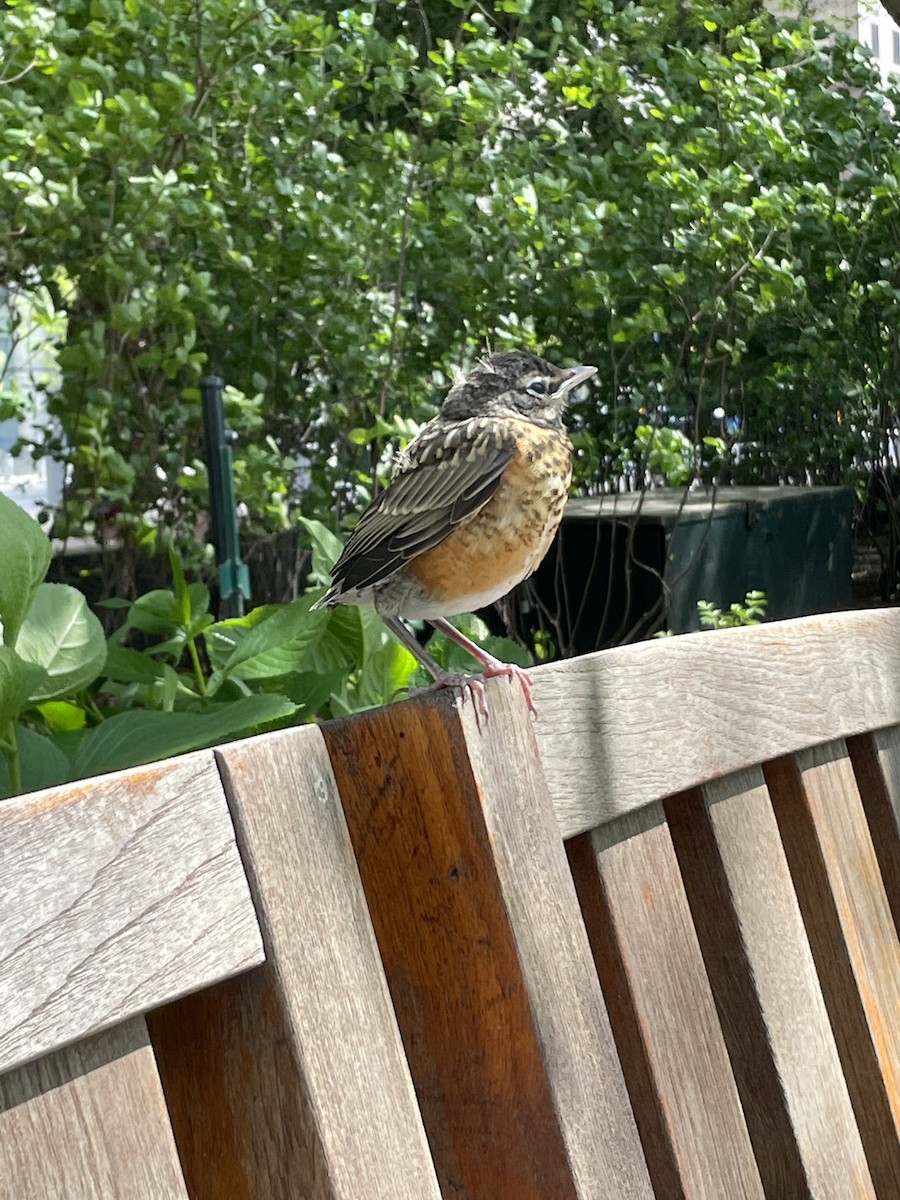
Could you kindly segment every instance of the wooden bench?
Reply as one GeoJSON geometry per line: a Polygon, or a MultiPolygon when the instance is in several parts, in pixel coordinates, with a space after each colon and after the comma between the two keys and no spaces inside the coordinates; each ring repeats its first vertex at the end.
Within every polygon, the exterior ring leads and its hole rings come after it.
{"type": "Polygon", "coordinates": [[[0,804],[0,1196],[4,1200],[105,1198],[490,1200],[823,1198],[900,1197],[900,837],[900,611],[843,614],[646,643],[536,670],[536,723],[506,681],[491,681],[487,722],[452,697],[425,698],[313,728],[297,729],[0,804]]]}

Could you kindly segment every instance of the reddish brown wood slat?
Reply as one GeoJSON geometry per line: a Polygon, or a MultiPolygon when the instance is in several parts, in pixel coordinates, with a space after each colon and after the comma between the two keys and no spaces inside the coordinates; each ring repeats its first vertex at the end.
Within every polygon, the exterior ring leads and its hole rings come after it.
{"type": "Polygon", "coordinates": [[[489,686],[490,717],[478,724],[470,704],[453,703],[448,696],[401,704],[324,727],[444,1194],[473,1200],[564,1200],[568,1197],[648,1198],[652,1193],[562,845],[555,824],[528,717],[518,690],[500,681],[489,686]]]}
{"type": "Polygon", "coordinates": [[[900,949],[850,760],[841,741],[765,765],[765,774],[804,919],[876,1191],[881,1200],[896,1200],[900,1189],[900,949]]]}
{"type": "Polygon", "coordinates": [[[192,1200],[360,1200],[437,1200],[439,1191],[331,769],[319,729],[308,726],[246,741],[217,751],[265,943],[267,963],[248,974],[169,1005],[151,1016],[150,1027],[192,1200]]]}
{"type": "Polygon", "coordinates": [[[786,859],[761,768],[756,768],[667,800],[664,806],[768,1200],[847,1200],[875,1195],[786,859]]]}
{"type": "Polygon", "coordinates": [[[763,1197],[762,1187],[669,834],[659,803],[568,842],[569,856],[657,1197],[667,1200],[738,1200],[763,1197]]]}

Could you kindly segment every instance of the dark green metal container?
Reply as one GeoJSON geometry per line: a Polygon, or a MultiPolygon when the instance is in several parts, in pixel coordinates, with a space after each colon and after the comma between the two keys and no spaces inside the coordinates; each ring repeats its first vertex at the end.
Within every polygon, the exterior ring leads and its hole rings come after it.
{"type": "Polygon", "coordinates": [[[698,629],[697,600],[707,600],[722,608],[743,600],[748,590],[762,590],[768,597],[767,616],[773,620],[851,606],[854,496],[851,488],[840,487],[727,487],[694,491],[670,489],[570,500],[553,549],[519,602],[519,621],[525,628],[550,627],[564,654],[582,653],[646,636],[659,628],[679,633],[698,629]]]}

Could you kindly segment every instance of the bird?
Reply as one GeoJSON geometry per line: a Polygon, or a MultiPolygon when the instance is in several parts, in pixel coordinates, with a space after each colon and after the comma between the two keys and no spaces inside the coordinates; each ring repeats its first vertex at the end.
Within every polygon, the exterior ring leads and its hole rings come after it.
{"type": "Polygon", "coordinates": [[[415,655],[433,677],[432,688],[453,688],[469,695],[483,715],[488,715],[483,679],[502,675],[519,682],[529,709],[535,714],[530,675],[518,665],[501,661],[464,636],[447,618],[495,603],[535,571],[548,550],[561,521],[571,480],[573,447],[562,418],[573,390],[596,374],[595,366],[559,367],[529,351],[515,350],[490,354],[452,384],[438,412],[399,453],[390,482],[361,515],[333,569],[331,586],[317,602],[318,607],[352,604],[374,608],[390,631],[415,655]],[[400,619],[425,620],[465,649],[483,668],[482,676],[450,672],[441,667],[400,619]]]}

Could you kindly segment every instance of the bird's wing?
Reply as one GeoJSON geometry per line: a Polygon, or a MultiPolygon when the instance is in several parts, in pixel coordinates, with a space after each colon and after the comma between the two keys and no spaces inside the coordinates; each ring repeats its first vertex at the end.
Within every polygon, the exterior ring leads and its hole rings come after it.
{"type": "Polygon", "coordinates": [[[503,472],[516,450],[512,429],[505,422],[475,418],[462,422],[429,424],[407,448],[401,458],[393,480],[361,517],[333,570],[333,586],[323,601],[335,600],[340,594],[382,584],[407,562],[443,541],[456,527],[479,511],[494,494],[503,472]]]}

